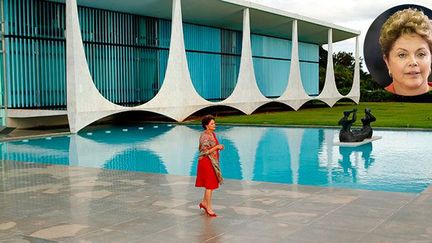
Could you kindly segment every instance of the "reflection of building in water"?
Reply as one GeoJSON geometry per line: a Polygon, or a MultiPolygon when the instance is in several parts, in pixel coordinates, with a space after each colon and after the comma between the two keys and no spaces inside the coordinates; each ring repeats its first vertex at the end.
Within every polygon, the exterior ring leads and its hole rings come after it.
{"type": "Polygon", "coordinates": [[[277,182],[292,183],[292,174],[291,165],[292,161],[290,155],[290,148],[287,141],[287,136],[283,133],[283,129],[273,128],[269,128],[260,140],[257,150],[256,155],[254,167],[254,175],[253,180],[260,181],[267,179],[268,181],[277,182]],[[279,175],[284,175],[287,177],[282,177],[279,175]]]}
{"type": "Polygon", "coordinates": [[[294,184],[298,184],[299,174],[300,160],[301,142],[303,138],[304,134],[304,130],[302,129],[284,129],[288,142],[289,146],[290,159],[292,178],[292,183],[294,184]]]}
{"type": "MultiPolygon", "coordinates": [[[[222,152],[221,163],[232,159],[239,158],[238,162],[241,167],[241,178],[245,180],[252,180],[254,176],[254,171],[256,160],[256,154],[258,149],[258,145],[263,135],[269,129],[265,127],[233,127],[228,130],[219,131],[217,136],[223,139],[232,141],[233,147],[236,149],[231,151],[226,149],[222,152]],[[235,155],[230,155],[235,152],[235,155]]],[[[224,169],[224,165],[222,164],[222,169],[224,169]]]]}
{"type": "MultiPolygon", "coordinates": [[[[235,146],[234,142],[229,139],[225,139],[223,136],[219,136],[219,142],[224,145],[224,150],[219,152],[221,156],[220,159],[221,167],[224,177],[229,178],[237,179],[241,179],[246,177],[243,172],[242,162],[241,161],[240,156],[235,146]]],[[[194,167],[191,174],[195,174],[196,170],[194,167]]],[[[196,161],[193,165],[197,165],[196,161]]]]}
{"type": "MultiPolygon", "coordinates": [[[[221,153],[221,167],[225,178],[312,185],[318,185],[339,184],[348,173],[355,183],[358,168],[363,162],[366,169],[375,161],[371,155],[372,144],[367,144],[360,147],[343,147],[333,146],[336,130],[256,127],[228,127],[220,126],[217,131],[218,140],[226,147],[221,153]]],[[[26,161],[61,163],[78,166],[172,174],[179,175],[195,175],[196,171],[198,150],[198,140],[202,129],[199,127],[155,125],[149,125],[140,130],[135,127],[125,131],[117,128],[110,131],[101,130],[95,131],[91,134],[84,133],[68,137],[52,138],[56,141],[42,140],[26,143],[20,142],[10,143],[2,146],[2,158],[26,161]]]]}
{"type": "MultiPolygon", "coordinates": [[[[224,138],[233,140],[233,144],[238,151],[241,169],[243,173],[243,179],[248,180],[267,181],[298,184],[300,179],[304,183],[312,184],[317,181],[326,183],[327,179],[327,175],[323,172],[316,173],[319,169],[319,163],[318,154],[310,151],[317,151],[322,141],[322,135],[318,136],[321,131],[314,129],[272,128],[254,128],[236,127],[220,133],[224,138]],[[306,135],[307,139],[303,139],[306,135]]],[[[229,160],[231,151],[223,152],[222,160],[229,160]]]]}
{"type": "Polygon", "coordinates": [[[327,129],[320,133],[320,141],[322,141],[318,155],[319,166],[327,169],[327,180],[329,184],[332,184],[332,170],[335,165],[333,163],[333,148],[334,150],[333,142],[335,138],[335,134],[336,134],[335,130],[329,130],[327,129]]]}
{"type": "Polygon", "coordinates": [[[1,160],[26,161],[24,162],[42,161],[46,163],[54,164],[69,165],[69,156],[68,149],[59,145],[65,144],[69,144],[69,137],[61,137],[55,139],[60,141],[54,144],[51,140],[41,140],[36,146],[30,141],[20,141],[4,143],[0,143],[1,153],[1,160]]]}
{"type": "Polygon", "coordinates": [[[146,126],[142,131],[136,128],[124,131],[117,128],[107,133],[103,130],[96,131],[91,135],[85,134],[73,135],[70,137],[69,150],[69,157],[70,165],[80,166],[95,167],[114,169],[143,171],[161,173],[167,173],[164,160],[159,155],[157,150],[153,150],[147,146],[142,146],[170,132],[174,129],[173,127],[161,126],[154,128],[151,126],[146,126]]]}
{"type": "Polygon", "coordinates": [[[160,157],[164,164],[169,174],[182,175],[187,175],[190,173],[190,169],[194,160],[198,154],[198,144],[200,133],[200,131],[184,126],[175,126],[167,132],[148,141],[139,144],[138,147],[142,149],[147,149],[152,151],[160,157]]]}
{"type": "Polygon", "coordinates": [[[328,182],[327,174],[326,170],[321,169],[319,159],[319,154],[317,153],[322,145],[324,138],[320,129],[305,129],[304,138],[301,142],[300,167],[299,175],[300,173],[299,184],[315,185],[316,184],[327,184],[328,182]]]}

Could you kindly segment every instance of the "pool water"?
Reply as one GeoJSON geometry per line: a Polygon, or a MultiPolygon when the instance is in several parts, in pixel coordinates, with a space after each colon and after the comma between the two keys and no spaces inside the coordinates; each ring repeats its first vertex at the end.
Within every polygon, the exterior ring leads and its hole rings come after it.
{"type": "MultiPolygon", "coordinates": [[[[426,148],[432,143],[432,132],[410,131],[374,131],[374,134],[383,138],[355,148],[335,146],[339,131],[335,129],[268,127],[219,126],[216,131],[219,141],[226,147],[221,153],[221,168],[226,179],[233,179],[306,185],[325,186],[416,193],[423,191],[432,181],[432,154],[426,148]]],[[[198,126],[190,126],[166,124],[150,124],[136,127],[114,127],[86,130],[75,135],[0,143],[2,161],[6,160],[67,165],[166,174],[196,176],[198,140],[202,129],[198,126]]]]}

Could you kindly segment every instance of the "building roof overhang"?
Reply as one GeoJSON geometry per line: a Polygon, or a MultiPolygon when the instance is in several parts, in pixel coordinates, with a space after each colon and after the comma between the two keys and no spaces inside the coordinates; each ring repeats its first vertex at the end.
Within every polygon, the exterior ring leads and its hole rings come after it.
{"type": "MultiPolygon", "coordinates": [[[[319,44],[327,44],[328,40],[328,29],[333,29],[333,42],[336,42],[352,38],[361,35],[359,31],[354,30],[326,22],[277,9],[250,2],[246,0],[182,0],[182,13],[184,22],[211,26],[228,29],[241,30],[242,26],[243,8],[250,8],[250,21],[252,33],[267,35],[284,38],[291,39],[292,27],[292,21],[297,19],[298,29],[298,40],[304,42],[319,44]]],[[[83,6],[147,16],[167,19],[171,19],[172,11],[172,0],[106,0],[102,1],[88,0],[77,0],[78,6],[83,6]]],[[[64,0],[56,0],[59,2],[64,2],[64,0]]]]}

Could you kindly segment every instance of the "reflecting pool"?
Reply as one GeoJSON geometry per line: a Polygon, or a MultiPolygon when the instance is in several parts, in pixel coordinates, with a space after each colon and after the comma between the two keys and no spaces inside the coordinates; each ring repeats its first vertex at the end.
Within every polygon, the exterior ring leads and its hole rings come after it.
{"type": "MultiPolygon", "coordinates": [[[[232,126],[219,126],[216,132],[220,142],[226,146],[221,153],[221,168],[226,179],[233,179],[319,186],[326,186],[417,193],[425,189],[432,181],[432,155],[425,149],[427,144],[432,144],[432,132],[408,131],[375,131],[373,135],[382,136],[382,139],[357,147],[340,147],[335,145],[339,131],[334,129],[232,126]]],[[[149,124],[144,126],[128,127],[113,127],[87,130],[75,135],[0,143],[2,161],[9,160],[122,170],[155,173],[196,176],[198,139],[201,132],[201,126],[190,126],[166,124],[149,124]]]]}

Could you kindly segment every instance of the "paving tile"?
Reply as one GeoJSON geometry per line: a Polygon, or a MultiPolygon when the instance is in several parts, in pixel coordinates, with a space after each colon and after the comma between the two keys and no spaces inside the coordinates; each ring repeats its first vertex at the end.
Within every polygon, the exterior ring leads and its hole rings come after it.
{"type": "Polygon", "coordinates": [[[403,238],[405,239],[400,238],[385,236],[378,235],[374,234],[369,234],[359,240],[358,242],[363,243],[431,243],[432,241],[432,240],[426,240],[428,239],[423,240],[419,240],[414,238],[413,239],[403,238]]]}
{"type": "Polygon", "coordinates": [[[8,240],[16,239],[20,239],[22,238],[20,233],[19,233],[12,231],[0,231],[0,242],[2,242],[8,240]]]}
{"type": "Polygon", "coordinates": [[[330,242],[339,243],[354,242],[358,240],[362,237],[364,233],[351,231],[347,230],[337,229],[330,229],[314,226],[309,226],[291,234],[290,236],[284,238],[285,242],[309,241],[312,242],[330,242]]]}
{"type": "Polygon", "coordinates": [[[39,239],[50,240],[58,240],[62,239],[73,238],[86,233],[86,232],[90,232],[95,230],[95,229],[87,225],[77,224],[59,224],[61,225],[57,225],[46,228],[41,229],[34,232],[29,235],[31,237],[39,239]]]}
{"type": "Polygon", "coordinates": [[[298,199],[283,199],[275,197],[267,196],[263,196],[265,197],[252,197],[249,199],[245,199],[244,202],[237,205],[235,206],[244,207],[250,207],[263,209],[269,212],[278,210],[283,209],[294,203],[298,199]]]}
{"type": "Polygon", "coordinates": [[[241,207],[229,205],[213,204],[213,208],[215,212],[218,216],[217,218],[225,218],[233,220],[235,219],[244,220],[250,220],[263,216],[266,212],[267,211],[258,208],[248,207],[241,207]]]}
{"type": "Polygon", "coordinates": [[[143,217],[136,218],[128,221],[118,223],[104,228],[107,229],[118,231],[126,233],[144,236],[158,233],[167,229],[175,226],[179,224],[190,224],[188,223],[199,218],[199,216],[192,218],[177,217],[177,215],[163,215],[156,213],[151,213],[143,217]]]}
{"type": "Polygon", "coordinates": [[[258,189],[269,190],[283,190],[295,192],[312,194],[321,192],[322,191],[328,189],[324,187],[308,186],[304,186],[289,184],[269,183],[262,183],[254,187],[258,189]]]}
{"type": "Polygon", "coordinates": [[[381,219],[385,219],[391,216],[397,212],[399,211],[399,209],[389,208],[376,207],[370,206],[366,206],[355,204],[347,204],[331,212],[331,214],[338,215],[347,215],[352,216],[367,217],[381,219]]]}
{"type": "Polygon", "coordinates": [[[193,224],[187,224],[185,228],[194,229],[192,230],[199,229],[195,235],[195,239],[189,239],[192,240],[198,240],[201,242],[243,242],[246,240],[253,240],[257,242],[284,242],[280,240],[298,230],[301,226],[275,222],[263,221],[258,218],[246,221],[240,221],[233,219],[219,218],[213,219],[205,218],[205,217],[200,220],[194,221],[193,224]],[[204,237],[199,238],[196,236],[203,236],[199,234],[204,234],[204,237]],[[206,237],[205,241],[202,240],[206,237]]]}
{"type": "Polygon", "coordinates": [[[432,239],[432,227],[430,224],[426,225],[419,222],[407,222],[389,221],[385,222],[371,232],[373,234],[389,237],[393,237],[402,239],[417,240],[423,241],[432,239]]]}
{"type": "MultiPolygon", "coordinates": [[[[394,209],[398,209],[406,205],[410,202],[416,197],[412,196],[404,196],[394,195],[393,197],[387,196],[389,197],[374,197],[376,198],[362,197],[358,198],[351,202],[353,206],[354,205],[359,205],[371,207],[386,208],[394,209]]],[[[386,195],[390,195],[392,194],[388,194],[386,195]]]]}
{"type": "Polygon", "coordinates": [[[11,232],[25,235],[29,235],[34,232],[44,228],[48,228],[57,225],[64,223],[66,223],[65,219],[61,217],[44,217],[40,216],[42,217],[28,217],[13,221],[16,223],[15,227],[10,229],[8,232],[11,232]]]}
{"type": "Polygon", "coordinates": [[[288,210],[273,213],[262,217],[261,220],[265,220],[268,222],[275,222],[283,224],[289,223],[291,224],[302,225],[306,225],[311,223],[319,218],[323,216],[318,212],[314,212],[310,211],[302,212],[292,211],[288,210]]]}
{"type": "Polygon", "coordinates": [[[432,237],[432,195],[430,187],[422,193],[400,193],[293,185],[233,180],[227,180],[213,195],[213,207],[219,217],[209,218],[198,206],[203,194],[203,189],[194,187],[195,177],[166,175],[87,168],[2,161],[3,170],[6,175],[0,182],[0,241],[21,242],[178,242],[243,242],[247,241],[268,242],[429,242],[432,237]],[[69,231],[72,235],[62,234],[61,227],[81,225],[87,227],[69,231]]]}
{"type": "Polygon", "coordinates": [[[41,239],[34,237],[22,235],[18,235],[11,238],[4,240],[0,240],[1,243],[54,243],[58,241],[49,240],[45,239],[41,239]]]}
{"type": "Polygon", "coordinates": [[[426,225],[432,225],[432,204],[409,204],[401,209],[391,217],[391,220],[399,222],[405,222],[420,223],[426,225]]]}
{"type": "Polygon", "coordinates": [[[213,224],[218,220],[211,218],[205,216],[193,221],[186,224],[176,224],[174,227],[168,228],[160,232],[155,233],[147,236],[143,238],[143,242],[204,242],[219,235],[223,234],[228,228],[222,224],[213,224]]]}
{"type": "Polygon", "coordinates": [[[321,228],[330,229],[346,230],[360,232],[370,232],[384,221],[383,219],[378,219],[374,217],[360,216],[341,215],[335,214],[329,214],[313,222],[313,226],[314,225],[321,228]]]}
{"type": "Polygon", "coordinates": [[[432,194],[432,185],[429,185],[429,187],[425,189],[422,193],[423,194],[432,194]]]}
{"type": "MultiPolygon", "coordinates": [[[[229,206],[236,206],[244,204],[248,199],[251,199],[249,197],[245,196],[241,196],[227,195],[227,196],[221,193],[215,192],[213,194],[213,204],[223,205],[228,207],[229,206]]],[[[202,196],[198,197],[199,202],[202,198],[202,196]]]]}
{"type": "Polygon", "coordinates": [[[288,208],[292,211],[302,211],[300,212],[309,211],[327,213],[328,213],[337,209],[345,205],[343,204],[338,204],[327,202],[312,202],[303,200],[299,200],[290,204],[288,208]]]}
{"type": "Polygon", "coordinates": [[[321,194],[313,194],[309,197],[304,198],[304,202],[326,203],[337,204],[345,204],[350,203],[359,198],[357,197],[359,196],[347,195],[341,195],[327,194],[323,194],[319,193],[321,194]]]}
{"type": "Polygon", "coordinates": [[[416,198],[411,202],[412,204],[421,205],[421,204],[426,205],[432,205],[432,193],[422,193],[421,195],[416,198]]]}
{"type": "Polygon", "coordinates": [[[65,240],[62,242],[70,243],[81,242],[85,243],[90,242],[100,242],[109,243],[128,242],[132,242],[130,243],[137,242],[143,242],[142,240],[142,236],[134,234],[130,234],[125,232],[118,231],[106,229],[99,229],[101,230],[94,231],[80,236],[72,239],[65,240]]]}

